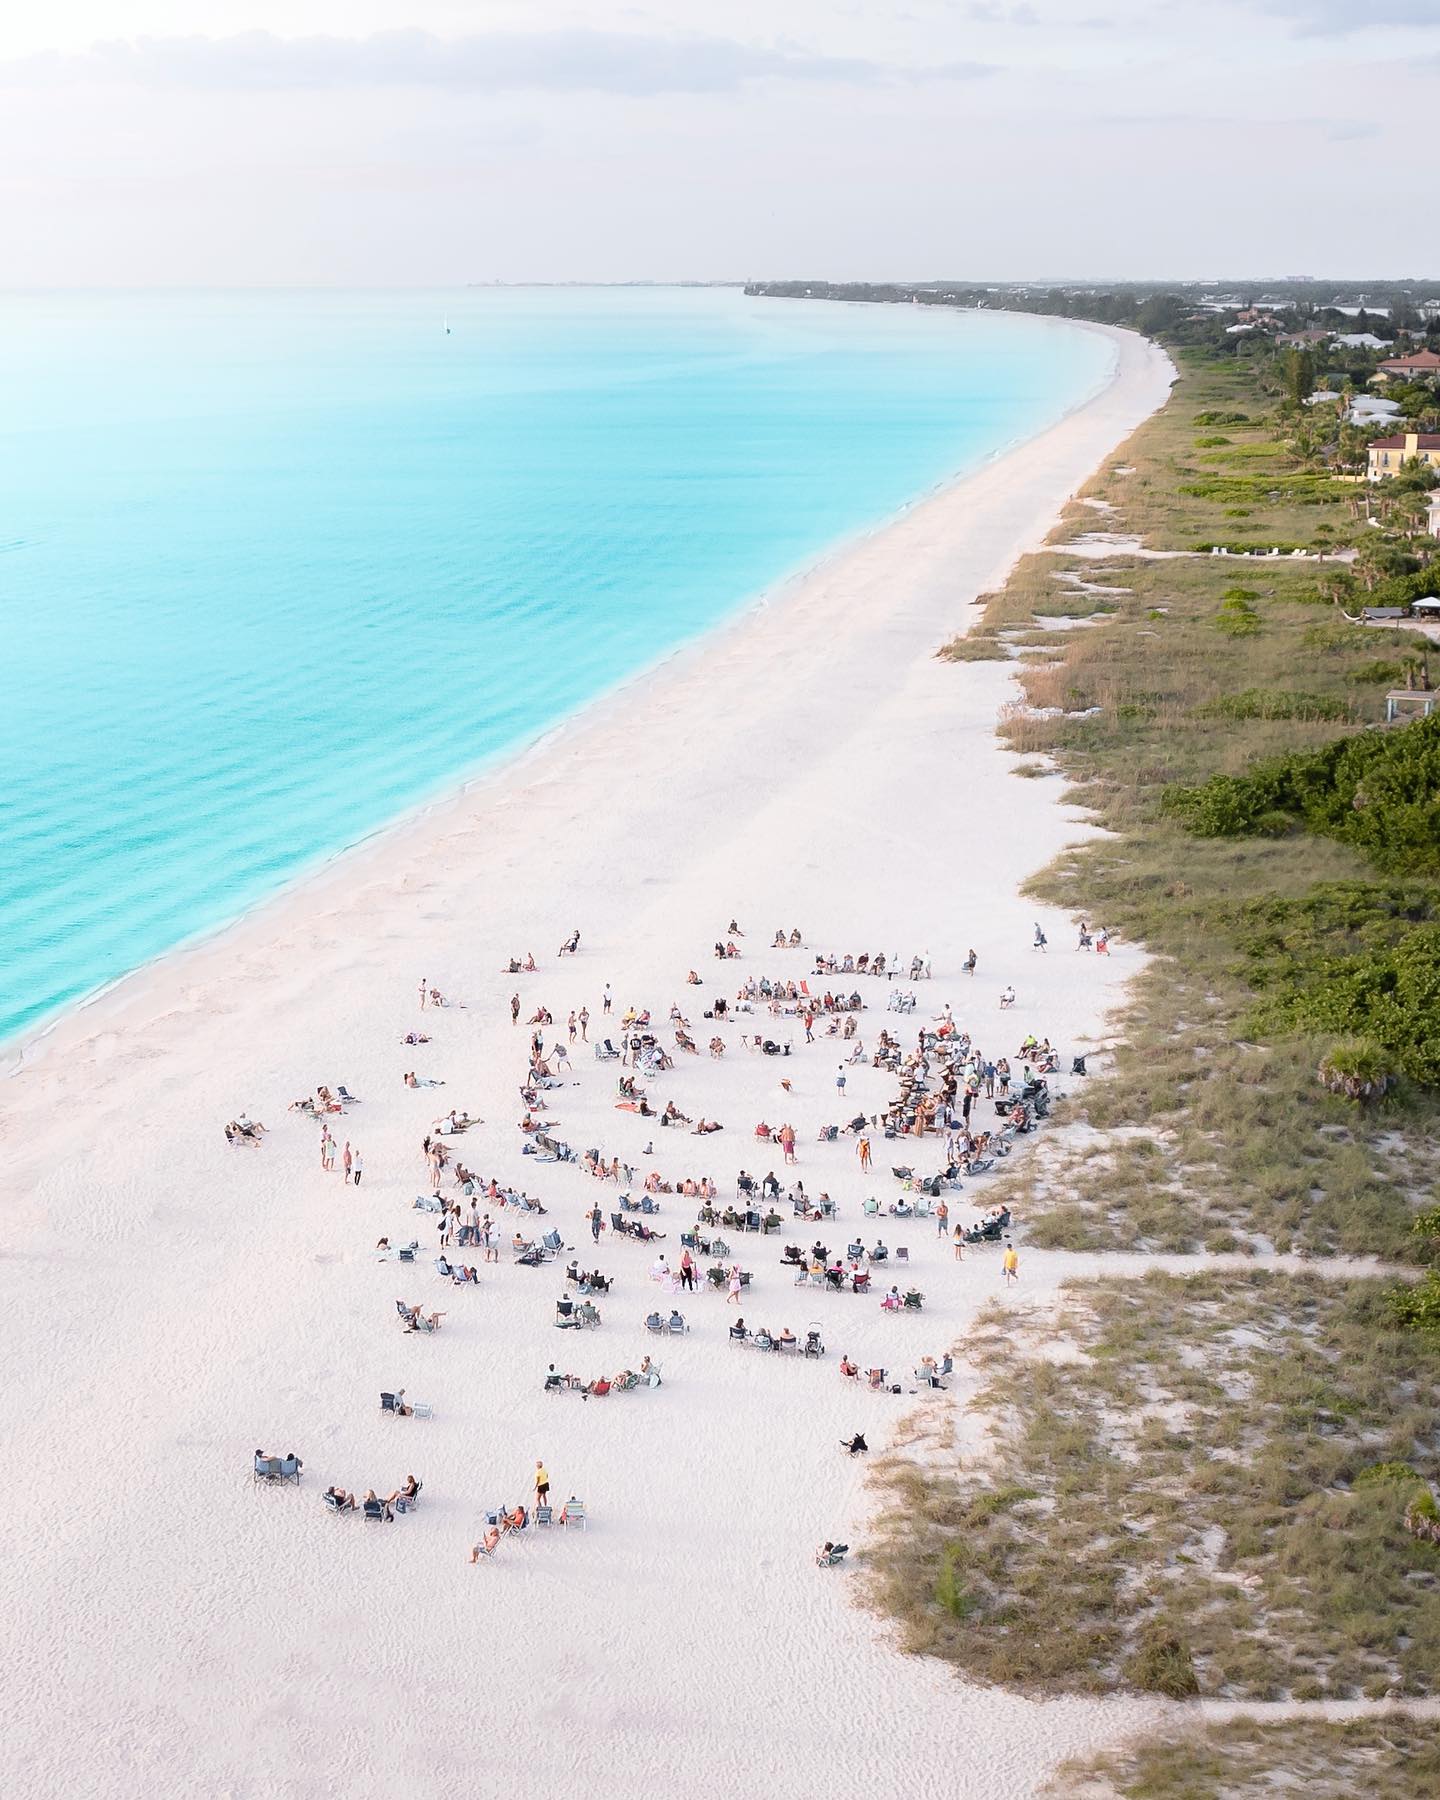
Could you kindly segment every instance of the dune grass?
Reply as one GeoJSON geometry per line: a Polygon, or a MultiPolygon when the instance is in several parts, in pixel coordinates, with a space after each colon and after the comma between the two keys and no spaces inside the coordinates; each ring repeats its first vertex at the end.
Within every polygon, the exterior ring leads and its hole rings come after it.
{"type": "Polygon", "coordinates": [[[1243,1717],[1198,1730],[1142,1740],[1122,1750],[1063,1764],[1047,1791],[1057,1800],[1237,1800],[1273,1800],[1277,1793],[1303,1794],[1307,1800],[1351,1800],[1362,1793],[1369,1800],[1414,1800],[1440,1792],[1440,1734],[1434,1722],[1391,1711],[1381,1716],[1341,1722],[1307,1718],[1274,1723],[1243,1717]]]}
{"type": "MultiPolygon", "coordinates": [[[[1258,959],[1248,909],[1279,897],[1299,904],[1323,883],[1365,889],[1376,873],[1357,849],[1297,830],[1253,840],[1196,838],[1162,808],[1167,789],[1246,772],[1263,759],[1319,748],[1379,720],[1396,669],[1425,646],[1410,633],[1380,635],[1346,624],[1321,592],[1327,565],[1271,558],[1136,557],[1132,539],[1173,549],[1232,534],[1219,501],[1181,491],[1203,463],[1194,443],[1197,418],[1243,413],[1247,423],[1224,427],[1247,470],[1282,468],[1286,458],[1255,368],[1187,359],[1169,405],[1137,432],[1088,492],[1114,509],[1102,515],[1077,501],[1043,553],[1021,560],[1003,590],[989,597],[981,629],[1017,644],[1018,699],[1003,710],[1000,733],[1028,770],[1041,758],[1111,834],[1066,856],[1030,884],[1035,897],[1143,943],[1156,957],[1137,981],[1103,1079],[1075,1085],[1062,1114],[1103,1134],[1056,1158],[1048,1145],[1005,1178],[1034,1242],[1064,1247],[1274,1248],[1416,1256],[1408,1221],[1440,1167],[1440,1112],[1432,1093],[1411,1087],[1388,1114],[1366,1118],[1322,1089],[1314,1074],[1330,1040],[1306,1026],[1305,984],[1322,980],[1327,960],[1354,949],[1353,934],[1321,911],[1258,959]],[[1068,568],[1088,584],[1117,588],[1083,628],[1051,632],[1043,622],[1098,597],[1058,589],[1055,573],[1068,568]],[[1102,532],[1118,537],[1113,560],[1066,555],[1065,546],[1102,532]],[[1216,629],[1228,606],[1245,608],[1254,630],[1216,629]],[[1288,993],[1287,1009],[1258,1010],[1262,991],[1288,993]],[[1113,1137],[1119,1130],[1144,1129],[1148,1149],[1113,1137]]],[[[1247,525],[1261,539],[1342,543],[1356,534],[1352,489],[1298,501],[1280,481],[1252,498],[1247,525]]]]}
{"type": "Polygon", "coordinates": [[[1257,1272],[1069,1283],[1058,1319],[993,1307],[961,1352],[987,1379],[961,1432],[983,1423],[988,1449],[967,1458],[949,1441],[901,1447],[877,1464],[878,1537],[866,1563],[872,1601],[900,1622],[907,1648],[948,1659],[973,1678],[1058,1692],[1127,1689],[1260,1700],[1431,1693],[1440,1671],[1440,1551],[1405,1531],[1405,1505],[1440,1473],[1440,1343],[1392,1325],[1383,1283],[1257,1272]]]}

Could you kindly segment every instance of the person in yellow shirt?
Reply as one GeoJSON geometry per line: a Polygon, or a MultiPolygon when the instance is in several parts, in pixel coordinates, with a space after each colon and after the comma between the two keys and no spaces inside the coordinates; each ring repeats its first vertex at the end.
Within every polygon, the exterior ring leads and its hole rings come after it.
{"type": "Polygon", "coordinates": [[[1011,1242],[1007,1239],[1002,1261],[1003,1278],[1008,1286],[1018,1280],[1018,1255],[1011,1242]]]}
{"type": "Polygon", "coordinates": [[[542,1460],[537,1459],[535,1474],[535,1498],[537,1507],[547,1504],[550,1484],[548,1473],[542,1460]]]}

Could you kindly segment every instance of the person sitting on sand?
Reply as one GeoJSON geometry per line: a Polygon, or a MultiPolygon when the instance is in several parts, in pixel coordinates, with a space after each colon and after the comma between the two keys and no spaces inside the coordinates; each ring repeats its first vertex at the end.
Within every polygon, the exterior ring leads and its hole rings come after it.
{"type": "Polygon", "coordinates": [[[782,1346],[792,1346],[796,1343],[796,1339],[788,1327],[784,1327],[779,1335],[777,1342],[782,1346]]]}
{"type": "Polygon", "coordinates": [[[862,1432],[857,1432],[850,1441],[841,1440],[841,1446],[851,1457],[868,1452],[868,1445],[862,1432]]]}
{"type": "Polygon", "coordinates": [[[859,1373],[858,1366],[848,1358],[848,1354],[843,1353],[839,1366],[842,1377],[849,1379],[857,1379],[859,1373]]]}
{"type": "Polygon", "coordinates": [[[336,1510],[354,1510],[357,1506],[355,1495],[332,1485],[326,1492],[324,1498],[336,1510]]]}
{"type": "Polygon", "coordinates": [[[702,979],[693,968],[688,973],[686,979],[688,985],[703,985],[702,979]]]}

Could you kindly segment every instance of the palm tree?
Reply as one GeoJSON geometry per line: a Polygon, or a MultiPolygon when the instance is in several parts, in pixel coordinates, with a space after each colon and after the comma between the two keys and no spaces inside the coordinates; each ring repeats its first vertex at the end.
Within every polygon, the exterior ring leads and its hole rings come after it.
{"type": "Polygon", "coordinates": [[[1355,1102],[1365,1111],[1382,1100],[1397,1086],[1399,1078],[1386,1054],[1377,1046],[1364,1038],[1338,1041],[1323,1057],[1317,1069],[1317,1078],[1330,1092],[1355,1102]]]}

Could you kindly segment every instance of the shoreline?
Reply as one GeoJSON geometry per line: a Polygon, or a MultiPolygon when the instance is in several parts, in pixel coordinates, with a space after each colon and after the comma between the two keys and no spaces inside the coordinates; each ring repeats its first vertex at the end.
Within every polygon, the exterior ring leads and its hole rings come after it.
{"type": "MultiPolygon", "coordinates": [[[[678,1749],[698,1796],[737,1800],[766,1785],[803,1800],[833,1792],[835,1733],[860,1705],[880,1725],[847,1734],[846,1779],[881,1800],[1019,1800],[1060,1761],[1171,1714],[1150,1702],[1055,1700],[967,1686],[942,1665],[897,1653],[890,1630],[857,1608],[853,1576],[813,1567],[815,1542],[864,1529],[864,1473],[834,1446],[860,1427],[878,1452],[921,1400],[855,1390],[836,1375],[841,1352],[896,1371],[953,1343],[1001,1286],[993,1257],[953,1262],[928,1221],[883,1221],[928,1296],[924,1313],[892,1315],[853,1295],[796,1294],[774,1238],[744,1240],[747,1324],[822,1328],[829,1356],[818,1364],[734,1349],[722,1296],[685,1298],[692,1331],[659,1347],[665,1386],[590,1405],[542,1393],[545,1364],[609,1373],[646,1353],[650,1252],[606,1237],[597,1259],[617,1282],[597,1332],[557,1334],[550,1322],[560,1272],[486,1264],[478,1290],[453,1291],[428,1267],[376,1266],[376,1238],[421,1238],[419,1138],[451,1104],[480,1115],[463,1160],[540,1195],[568,1247],[590,1260],[584,1210],[616,1203],[573,1164],[539,1168],[518,1155],[516,1090],[525,1042],[506,1005],[588,1006],[599,1037],[601,985],[656,1012],[716,992],[711,943],[738,914],[747,954],[722,979],[805,973],[764,948],[782,922],[817,948],[933,956],[919,1017],[950,1003],[1000,1051],[998,990],[1020,990],[1003,1030],[1082,1047],[1118,1001],[1141,953],[1119,942],[1109,962],[1073,955],[1063,923],[1019,896],[1025,877],[1093,829],[1044,782],[1018,781],[993,729],[1014,665],[942,663],[934,654],[1017,557],[1043,542],[1066,500],[1169,392],[1169,360],[1148,342],[1117,332],[1115,379],[1046,432],[942,488],[574,720],[505,768],[325,869],[167,967],[164,980],[74,1016],[0,1091],[0,1134],[14,1181],[0,1285],[11,1333],[13,1455],[24,1470],[0,1590],[16,1674],[0,1782],[37,1800],[74,1792],[103,1757],[116,1800],[164,1790],[210,1797],[263,1785],[295,1796],[570,1792],[618,1797],[672,1782],[678,1749]],[[486,1504],[519,1497],[542,1455],[557,1489],[585,1497],[594,1529],[515,1546],[491,1568],[464,1561],[486,1504]],[[363,1102],[336,1125],[364,1152],[365,1185],[345,1188],[316,1165],[314,1126],[284,1109],[319,1081],[344,1082],[363,1102]],[[327,1516],[317,1497],[329,1482],[387,1492],[413,1470],[427,1484],[420,1511],[382,1530],[327,1516]],[[484,1738],[481,1785],[447,1677],[463,1673],[516,1724],[484,1738]],[[307,1465],[302,1489],[255,1490],[247,1477],[254,1445],[297,1450],[307,1465]],[[395,1296],[449,1310],[434,1340],[396,1331],[395,1296]],[[272,1127],[260,1150],[230,1150],[220,1127],[243,1108],[272,1127]],[[374,1393],[401,1386],[436,1409],[422,1422],[380,1416],[374,1393]],[[795,1707],[796,1675],[825,1671],[829,1705],[795,1707]],[[421,975],[456,1004],[418,1012],[421,975]],[[1052,954],[1029,949],[1036,913],[1052,923],[1052,954]],[[410,1067],[447,1083],[439,1094],[401,1085],[410,1067]],[[504,959],[530,950],[538,973],[511,977],[504,959]],[[557,961],[554,946],[579,925],[580,955],[557,961]]],[[[801,1178],[838,1200],[840,1234],[857,1231],[870,1187],[849,1142],[816,1142],[836,1110],[833,1046],[797,1044],[782,1093],[775,1064],[739,1046],[719,1061],[686,1058],[655,1087],[689,1114],[725,1120],[722,1136],[654,1131],[663,1175],[710,1173],[727,1197],[739,1167],[767,1166],[750,1126],[785,1109],[796,1125],[801,1178]]],[[[614,1072],[577,1046],[573,1074],[552,1098],[563,1138],[642,1160],[647,1122],[614,1109],[614,1072]]],[[[1022,1245],[1022,1305],[1084,1268],[1022,1245]]],[[[893,1085],[867,1065],[851,1069],[850,1103],[873,1111],[893,1085]]],[[[669,1198],[661,1218],[678,1253],[685,1203],[669,1198]]],[[[864,1037],[893,1021],[872,983],[864,1037]]]]}
{"type": "Polygon", "coordinates": [[[945,474],[889,514],[849,532],[758,591],[738,600],[723,617],[600,691],[531,736],[497,749],[464,772],[439,778],[432,793],[299,868],[281,884],[221,922],[204,927],[82,995],[0,1043],[0,1084],[86,1036],[85,1025],[106,1029],[111,1006],[128,1021],[147,987],[209,952],[222,953],[229,938],[241,935],[351,865],[442,822],[451,810],[461,810],[477,791],[523,773],[534,761],[562,745],[570,733],[586,731],[606,711],[645,699],[647,690],[735,632],[744,632],[769,609],[784,606],[790,594],[912,514],[1035,444],[1095,402],[1118,378],[1119,340],[1136,335],[1092,322],[1016,313],[1015,317],[1051,331],[1081,330],[1107,339],[1115,350],[1104,378],[1047,425],[1010,439],[972,463],[945,474]]]}

